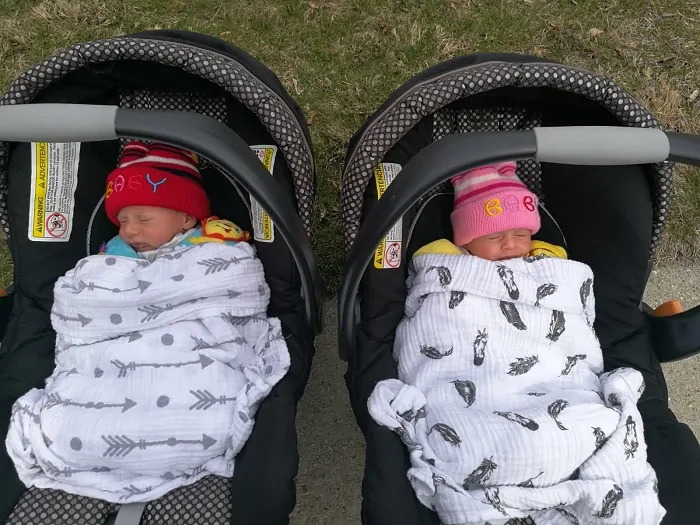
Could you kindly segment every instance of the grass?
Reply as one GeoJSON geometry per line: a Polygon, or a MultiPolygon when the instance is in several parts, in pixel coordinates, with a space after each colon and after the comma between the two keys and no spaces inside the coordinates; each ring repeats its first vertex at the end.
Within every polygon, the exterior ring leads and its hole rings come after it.
{"type": "MultiPolygon", "coordinates": [[[[700,133],[700,41],[700,6],[686,0],[540,0],[249,0],[141,0],[124,3],[114,0],[58,0],[52,1],[0,0],[0,88],[4,88],[22,71],[60,47],[87,40],[156,28],[181,28],[209,34],[225,39],[248,51],[274,70],[308,117],[316,153],[319,182],[316,252],[329,289],[336,290],[343,264],[339,206],[339,180],[348,141],[352,134],[395,88],[424,68],[457,55],[481,51],[513,51],[539,55],[608,75],[632,93],[672,130],[700,133]]],[[[666,235],[658,255],[660,261],[700,255],[700,172],[680,169],[666,235]]]]}

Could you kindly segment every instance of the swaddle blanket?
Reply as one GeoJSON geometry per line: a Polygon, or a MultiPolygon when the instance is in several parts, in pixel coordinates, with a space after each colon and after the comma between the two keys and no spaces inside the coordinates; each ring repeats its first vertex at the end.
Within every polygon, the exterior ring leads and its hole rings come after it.
{"type": "Polygon", "coordinates": [[[394,350],[400,379],[380,381],[367,402],[375,421],[398,432],[409,449],[412,466],[407,474],[421,503],[436,510],[444,524],[504,523],[513,518],[531,517],[537,524],[658,524],[665,512],[658,502],[655,474],[647,462],[642,425],[636,404],[644,386],[639,372],[624,368],[603,374],[602,352],[592,327],[595,313],[591,271],[585,264],[554,258],[531,257],[495,263],[471,256],[428,254],[414,258],[410,268],[404,318],[397,329],[394,350]]]}
{"type": "Polygon", "coordinates": [[[263,269],[250,244],[206,244],[182,247],[158,255],[153,261],[104,254],[87,257],[57,281],[51,319],[56,332],[56,366],[44,389],[33,389],[15,402],[6,445],[24,485],[53,488],[118,503],[150,501],[179,486],[188,485],[209,474],[233,476],[234,459],[252,431],[256,408],[288,370],[290,361],[279,320],[265,317],[270,291],[264,279],[263,269]]]}

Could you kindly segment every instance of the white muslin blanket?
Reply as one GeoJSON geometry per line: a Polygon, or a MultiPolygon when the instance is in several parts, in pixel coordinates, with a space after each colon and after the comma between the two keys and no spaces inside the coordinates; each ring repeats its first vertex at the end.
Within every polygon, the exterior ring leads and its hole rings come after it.
{"type": "Polygon", "coordinates": [[[410,267],[405,315],[397,330],[394,351],[400,379],[380,381],[367,402],[375,421],[398,432],[410,450],[411,466],[408,476],[421,503],[434,509],[445,524],[505,523],[510,519],[530,516],[537,524],[658,524],[665,513],[658,501],[655,473],[647,462],[641,417],[635,405],[644,387],[640,373],[626,368],[603,374],[602,352],[592,327],[594,316],[593,277],[589,266],[573,261],[539,257],[493,262],[470,256],[427,254],[414,258],[410,267]]]}
{"type": "Polygon", "coordinates": [[[251,434],[257,407],[289,369],[290,359],[278,319],[265,317],[270,294],[260,263],[251,245],[210,243],[173,249],[151,261],[120,256],[100,255],[87,257],[57,281],[51,318],[56,334],[56,367],[43,390],[33,389],[15,402],[6,444],[20,478],[25,485],[57,489],[119,503],[150,501],[177,487],[191,484],[209,473],[232,477],[235,457],[251,434]]]}

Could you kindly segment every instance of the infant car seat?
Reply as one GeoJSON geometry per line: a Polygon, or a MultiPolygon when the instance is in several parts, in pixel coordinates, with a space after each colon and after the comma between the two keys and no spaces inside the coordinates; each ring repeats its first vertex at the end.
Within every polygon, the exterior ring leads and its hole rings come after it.
{"type": "Polygon", "coordinates": [[[566,246],[570,258],[587,263],[595,271],[596,329],[602,346],[606,370],[622,366],[636,367],[643,375],[647,386],[639,405],[644,421],[649,461],[658,474],[661,503],[669,511],[665,523],[688,523],[694,520],[685,502],[700,492],[700,446],[688,427],[677,422],[668,408],[668,394],[659,361],[677,359],[700,351],[700,307],[672,317],[656,318],[646,315],[642,299],[651,266],[651,256],[661,234],[668,210],[672,178],[671,160],[700,165],[700,137],[662,132],[654,116],[611,80],[583,70],[534,57],[512,54],[480,54],[455,58],[425,70],[398,88],[355,134],[348,149],[341,185],[341,213],[348,256],[339,298],[339,341],[341,357],[349,362],[345,379],[353,410],[367,443],[362,508],[363,524],[438,524],[436,513],[418,503],[405,474],[410,466],[407,450],[397,434],[377,425],[367,411],[367,400],[378,381],[397,377],[397,367],[392,355],[396,327],[403,316],[408,262],[419,247],[439,238],[451,238],[450,214],[454,202],[449,178],[492,161],[517,160],[517,174],[543,202],[541,239],[566,246]]]}
{"type": "Polygon", "coordinates": [[[260,406],[252,434],[237,459],[233,479],[209,476],[144,505],[121,505],[36,487],[24,489],[3,446],[0,451],[0,523],[101,525],[106,522],[156,524],[286,523],[295,503],[295,476],[298,468],[295,409],[307,381],[314,349],[313,337],[320,328],[320,282],[311,250],[315,188],[314,161],[308,129],[302,112],[271,71],[244,51],[217,39],[184,31],[154,31],[82,44],[60,51],[18,77],[0,101],[0,164],[0,223],[6,232],[14,264],[12,294],[0,300],[2,343],[0,350],[0,435],[4,444],[12,403],[32,387],[41,388],[54,367],[54,339],[50,318],[54,282],[81,258],[96,253],[101,243],[116,234],[116,228],[107,219],[102,205],[106,175],[115,167],[126,137],[156,140],[190,149],[201,156],[201,174],[214,211],[251,232],[272,293],[267,315],[280,318],[291,357],[291,369],[260,406]],[[42,147],[62,155],[50,158],[48,169],[34,165],[31,154],[42,147]],[[36,173],[43,170],[53,186],[40,190],[36,173]]]}

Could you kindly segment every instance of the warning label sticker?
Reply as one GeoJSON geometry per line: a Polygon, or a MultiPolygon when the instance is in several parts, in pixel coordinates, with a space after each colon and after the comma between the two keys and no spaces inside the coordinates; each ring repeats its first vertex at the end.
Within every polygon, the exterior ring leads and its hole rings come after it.
{"type": "MultiPolygon", "coordinates": [[[[397,222],[382,240],[376,248],[374,258],[374,267],[378,269],[386,269],[397,268],[401,263],[402,229],[402,218],[397,222]]],[[[380,199],[389,185],[395,178],[401,170],[401,165],[394,163],[380,163],[374,171],[378,199],[380,199]]]]}
{"type": "Polygon", "coordinates": [[[77,176],[79,161],[80,143],[31,143],[31,186],[28,234],[29,241],[58,242],[67,242],[70,238],[72,228],[75,200],[74,196],[77,185],[77,176]]]}
{"type": "MultiPolygon", "coordinates": [[[[252,222],[254,233],[254,239],[257,241],[270,243],[274,241],[274,225],[271,218],[255,199],[250,197],[252,222]]],[[[277,151],[277,147],[273,145],[262,145],[258,146],[251,146],[251,148],[258,157],[270,174],[272,174],[274,168],[277,151]]]]}

